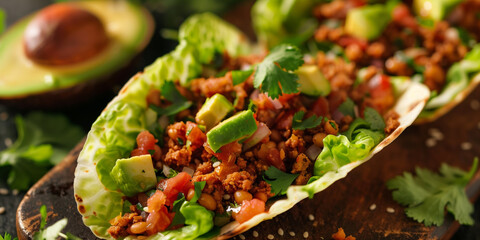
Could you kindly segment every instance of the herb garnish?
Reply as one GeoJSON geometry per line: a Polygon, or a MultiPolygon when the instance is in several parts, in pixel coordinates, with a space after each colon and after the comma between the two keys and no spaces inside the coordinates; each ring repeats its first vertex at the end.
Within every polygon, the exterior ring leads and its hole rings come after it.
{"type": "Polygon", "coordinates": [[[288,94],[291,93],[297,93],[299,85],[298,82],[298,76],[290,71],[295,70],[304,63],[301,51],[293,45],[284,44],[276,47],[269,54],[256,68],[254,76],[254,88],[260,88],[261,92],[266,92],[274,100],[284,93],[288,94]]]}
{"type": "Polygon", "coordinates": [[[460,224],[473,225],[474,221],[471,216],[474,209],[467,196],[464,189],[467,184],[474,175],[478,166],[478,158],[475,158],[473,165],[468,173],[446,164],[442,164],[439,170],[440,174],[434,173],[427,169],[417,168],[415,171],[417,176],[415,177],[410,173],[404,172],[403,176],[398,176],[388,181],[387,186],[390,190],[394,190],[392,195],[394,199],[401,204],[407,206],[405,210],[406,215],[428,226],[434,225],[438,226],[443,225],[445,209],[454,215],[455,219],[459,221],[460,224]]]}
{"type": "Polygon", "coordinates": [[[294,114],[292,122],[292,129],[299,130],[303,130],[316,127],[322,123],[323,117],[321,116],[312,115],[312,116],[304,120],[303,119],[305,112],[303,111],[298,111],[298,112],[294,114]]]}
{"type": "Polygon", "coordinates": [[[66,226],[68,222],[67,218],[64,218],[58,221],[52,225],[46,228],[45,228],[47,216],[47,212],[46,207],[45,205],[42,205],[40,209],[41,218],[40,229],[39,231],[34,234],[33,239],[34,240],[41,240],[56,239],[59,237],[61,237],[68,240],[82,240],[70,233],[64,234],[61,232],[66,226]]]}
{"type": "Polygon", "coordinates": [[[170,81],[165,81],[160,90],[163,97],[167,100],[172,103],[170,106],[164,108],[151,104],[150,107],[153,110],[159,115],[172,116],[180,112],[189,108],[192,104],[192,102],[187,100],[184,96],[180,94],[176,87],[174,82],[170,81]]]}
{"type": "Polygon", "coordinates": [[[289,174],[282,171],[273,166],[270,166],[264,173],[263,179],[269,184],[271,185],[271,192],[275,194],[276,195],[282,195],[286,193],[288,188],[292,183],[298,176],[300,174],[289,174]]]}

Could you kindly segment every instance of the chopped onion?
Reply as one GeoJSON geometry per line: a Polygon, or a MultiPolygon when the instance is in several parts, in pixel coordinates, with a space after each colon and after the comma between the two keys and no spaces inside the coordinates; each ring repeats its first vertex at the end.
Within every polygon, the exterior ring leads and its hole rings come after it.
{"type": "Polygon", "coordinates": [[[267,125],[262,122],[261,121],[258,125],[257,130],[246,140],[245,141],[243,145],[243,150],[246,150],[252,147],[258,143],[266,137],[270,135],[271,132],[267,125]]]}
{"type": "Polygon", "coordinates": [[[251,93],[250,98],[250,99],[255,100],[257,100],[259,97],[260,91],[257,89],[256,89],[251,93]]]}
{"type": "Polygon", "coordinates": [[[274,108],[278,110],[278,109],[282,109],[283,107],[283,106],[279,100],[280,99],[275,99],[273,100],[272,98],[268,97],[268,98],[274,107],[274,108]]]}
{"type": "Polygon", "coordinates": [[[188,167],[184,167],[182,170],[182,172],[186,172],[188,174],[193,177],[194,171],[192,168],[188,167]]]}
{"type": "Polygon", "coordinates": [[[305,153],[310,160],[315,161],[320,153],[321,153],[322,149],[322,148],[317,146],[314,144],[313,143],[305,152],[305,153]]]}
{"type": "Polygon", "coordinates": [[[170,167],[165,164],[163,164],[163,168],[162,171],[165,176],[169,176],[171,169],[170,167]]]}

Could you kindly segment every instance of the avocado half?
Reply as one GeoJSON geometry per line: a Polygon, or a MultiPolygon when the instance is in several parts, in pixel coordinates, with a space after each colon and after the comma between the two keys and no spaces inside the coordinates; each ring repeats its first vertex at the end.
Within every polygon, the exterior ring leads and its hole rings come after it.
{"type": "Polygon", "coordinates": [[[102,22],[109,40],[108,45],[99,53],[93,57],[81,62],[69,65],[53,66],[38,64],[27,57],[23,48],[23,38],[25,30],[37,12],[19,21],[0,37],[0,104],[20,108],[59,108],[82,102],[100,94],[116,82],[122,84],[118,80],[123,79],[135,57],[146,47],[152,36],[154,28],[154,21],[149,11],[139,5],[126,1],[80,1],[71,3],[90,12],[99,18],[102,22]]]}

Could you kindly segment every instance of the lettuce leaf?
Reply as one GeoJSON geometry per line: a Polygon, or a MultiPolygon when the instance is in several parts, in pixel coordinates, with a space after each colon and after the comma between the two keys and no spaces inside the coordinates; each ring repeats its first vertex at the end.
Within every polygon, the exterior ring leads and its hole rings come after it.
{"type": "Polygon", "coordinates": [[[442,91],[436,96],[430,99],[425,108],[427,111],[430,110],[436,109],[445,105],[451,101],[456,95],[462,91],[467,87],[474,76],[480,72],[480,44],[477,44],[465,57],[464,59],[457,63],[451,66],[447,73],[446,80],[446,84],[442,91]]]}
{"type": "MultiPolygon", "coordinates": [[[[179,81],[186,86],[191,78],[199,76],[202,70],[202,65],[210,62],[214,57],[215,53],[227,51],[232,56],[245,53],[250,47],[246,39],[238,30],[211,14],[206,13],[193,16],[186,20],[180,31],[179,45],[171,52],[159,58],[151,65],[145,68],[144,73],[135,75],[121,90],[118,96],[111,101],[92,126],[78,160],[78,164],[75,173],[74,189],[78,207],[81,211],[84,223],[98,236],[102,238],[110,238],[107,230],[110,226],[109,220],[122,213],[124,202],[124,194],[118,191],[118,187],[109,175],[117,159],[128,157],[130,152],[135,147],[136,135],[147,128],[146,118],[147,110],[146,96],[151,89],[161,89],[165,81],[179,81]]],[[[207,232],[212,228],[209,224],[213,224],[213,219],[206,217],[211,213],[205,213],[196,205],[189,205],[184,207],[186,218],[191,218],[186,222],[189,226],[169,232],[170,239],[180,236],[192,239],[207,232]],[[204,214],[204,219],[192,218],[193,214],[204,214]]],[[[167,232],[152,236],[155,239],[162,239],[167,232]]]]}

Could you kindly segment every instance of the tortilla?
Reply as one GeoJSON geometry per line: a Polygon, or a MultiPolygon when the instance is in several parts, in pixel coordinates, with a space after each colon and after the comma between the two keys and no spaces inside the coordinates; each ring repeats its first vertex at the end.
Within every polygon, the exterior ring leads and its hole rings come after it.
{"type": "MultiPolygon", "coordinates": [[[[146,129],[146,121],[147,104],[145,100],[150,88],[160,89],[161,85],[166,81],[177,80],[187,85],[189,79],[198,76],[201,72],[201,65],[208,63],[213,59],[215,52],[221,52],[225,51],[234,56],[251,52],[253,48],[241,32],[213,15],[206,13],[193,16],[186,21],[180,29],[180,43],[174,51],[160,58],[146,69],[129,80],[116,97],[112,100],[94,123],[88,134],[84,147],[79,156],[77,167],[75,171],[74,192],[78,210],[82,216],[83,223],[89,227],[97,237],[107,239],[112,238],[107,231],[110,226],[109,221],[123,212],[124,194],[120,192],[111,190],[115,186],[111,179],[102,177],[112,169],[116,160],[128,156],[130,152],[135,146],[135,139],[138,133],[146,129]]],[[[241,233],[263,221],[286,211],[303,199],[323,190],[334,182],[344,177],[352,170],[369,159],[384,147],[393,141],[407,126],[411,125],[424,106],[429,96],[429,90],[419,83],[406,82],[394,107],[399,116],[400,125],[371,151],[366,158],[353,162],[342,167],[336,172],[329,172],[316,180],[306,185],[289,187],[285,199],[267,203],[269,211],[257,215],[242,224],[232,222],[222,227],[220,231],[203,237],[213,238],[224,239],[241,233]]],[[[193,239],[197,236],[190,235],[189,231],[196,232],[202,231],[203,219],[198,218],[198,222],[179,229],[160,232],[151,236],[147,239],[193,239]]],[[[125,239],[135,239],[133,235],[125,239]]]]}

